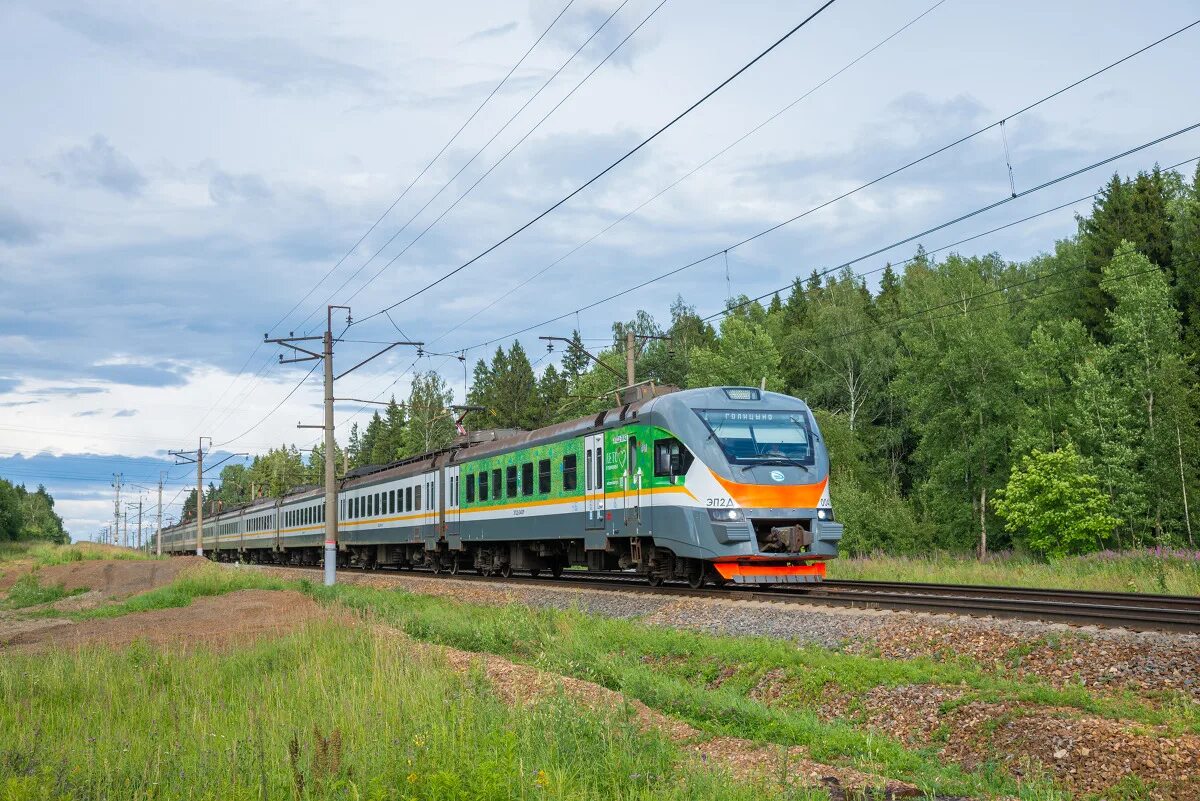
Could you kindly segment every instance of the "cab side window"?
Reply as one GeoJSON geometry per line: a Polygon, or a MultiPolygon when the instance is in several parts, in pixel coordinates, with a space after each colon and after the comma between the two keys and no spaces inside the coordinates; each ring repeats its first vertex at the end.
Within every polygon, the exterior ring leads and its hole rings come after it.
{"type": "Polygon", "coordinates": [[[674,438],[656,439],[654,446],[654,476],[659,477],[666,477],[674,475],[682,475],[686,473],[694,459],[690,451],[674,438]]]}

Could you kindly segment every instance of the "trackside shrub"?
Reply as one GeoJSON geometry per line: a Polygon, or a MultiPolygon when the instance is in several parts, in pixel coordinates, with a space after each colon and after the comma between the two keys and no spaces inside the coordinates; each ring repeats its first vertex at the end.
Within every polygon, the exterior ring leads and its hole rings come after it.
{"type": "Polygon", "coordinates": [[[1013,468],[1008,484],[993,502],[996,512],[1005,522],[1007,530],[1015,536],[1020,536],[1030,549],[1050,558],[1060,558],[1099,550],[1114,528],[1120,521],[1109,513],[1108,499],[1099,488],[1098,479],[1087,471],[1084,461],[1072,444],[1056,451],[1044,452],[1036,449],[1013,468]]]}

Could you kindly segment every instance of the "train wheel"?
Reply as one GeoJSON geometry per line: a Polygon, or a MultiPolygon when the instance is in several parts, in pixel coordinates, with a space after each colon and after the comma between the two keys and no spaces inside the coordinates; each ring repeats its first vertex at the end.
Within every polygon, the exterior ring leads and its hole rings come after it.
{"type": "Polygon", "coordinates": [[[530,570],[530,574],[531,578],[537,578],[541,572],[540,569],[535,568],[530,570]]]}
{"type": "Polygon", "coordinates": [[[659,587],[663,584],[665,577],[662,573],[656,572],[650,572],[647,576],[648,583],[654,587],[659,587]]]}
{"type": "Polygon", "coordinates": [[[500,569],[499,573],[502,578],[508,579],[512,577],[513,570],[510,563],[505,563],[500,569]]]}
{"type": "Polygon", "coordinates": [[[556,579],[560,579],[563,573],[564,567],[563,562],[555,560],[550,569],[551,576],[556,579]]]}
{"type": "Polygon", "coordinates": [[[702,562],[695,562],[688,571],[687,580],[689,587],[696,589],[701,588],[706,582],[706,565],[702,562]]]}
{"type": "Polygon", "coordinates": [[[432,571],[435,575],[443,573],[443,566],[440,558],[435,558],[432,562],[432,571]]]}
{"type": "Polygon", "coordinates": [[[456,558],[451,561],[450,570],[450,574],[456,576],[460,574],[460,561],[456,558]]]}

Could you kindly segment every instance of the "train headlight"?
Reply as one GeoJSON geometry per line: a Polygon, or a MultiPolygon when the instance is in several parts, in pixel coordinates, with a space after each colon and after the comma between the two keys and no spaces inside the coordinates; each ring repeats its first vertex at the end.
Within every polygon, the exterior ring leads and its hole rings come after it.
{"type": "Polygon", "coordinates": [[[745,520],[744,515],[741,509],[733,508],[710,508],[708,512],[710,519],[715,522],[721,522],[725,523],[734,522],[739,522],[745,520]]]}
{"type": "Polygon", "coordinates": [[[817,519],[823,521],[831,521],[834,519],[833,510],[830,508],[822,508],[817,510],[817,519]]]}

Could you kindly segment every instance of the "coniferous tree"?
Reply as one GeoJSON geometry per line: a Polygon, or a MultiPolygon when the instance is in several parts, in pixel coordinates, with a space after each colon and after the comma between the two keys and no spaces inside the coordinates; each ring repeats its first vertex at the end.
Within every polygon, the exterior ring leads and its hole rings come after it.
{"type": "Polygon", "coordinates": [[[1181,323],[1184,334],[1184,355],[1200,377],[1200,166],[1198,164],[1190,186],[1182,190],[1176,206],[1172,244],[1172,254],[1174,266],[1174,302],[1181,315],[1181,323]]]}
{"type": "Polygon", "coordinates": [[[1113,304],[1101,285],[1104,270],[1123,240],[1130,242],[1152,262],[1165,269],[1171,268],[1172,241],[1169,208],[1171,202],[1169,184],[1156,167],[1151,173],[1140,172],[1134,180],[1123,180],[1115,173],[1094,203],[1090,216],[1079,218],[1080,238],[1083,246],[1086,270],[1078,279],[1082,284],[1075,312],[1089,332],[1105,337],[1107,320],[1106,313],[1113,304]]]}
{"type": "Polygon", "coordinates": [[[590,361],[585,353],[584,345],[579,331],[576,329],[572,331],[571,343],[565,347],[561,363],[563,370],[570,379],[576,379],[587,370],[590,361]]]}

